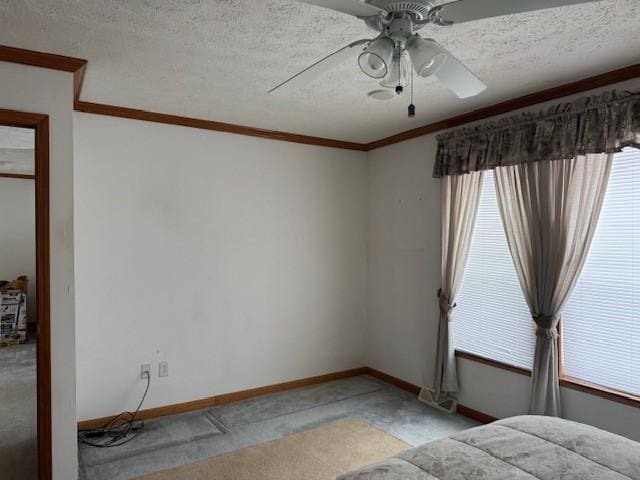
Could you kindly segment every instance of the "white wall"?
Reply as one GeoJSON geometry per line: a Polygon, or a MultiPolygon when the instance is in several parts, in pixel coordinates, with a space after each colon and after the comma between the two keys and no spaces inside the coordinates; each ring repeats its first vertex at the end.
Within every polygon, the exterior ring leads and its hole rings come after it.
{"type": "Polygon", "coordinates": [[[50,209],[51,245],[51,315],[52,337],[51,341],[52,377],[53,480],[71,480],[77,478],[77,465],[75,381],[75,337],[73,239],[73,81],[71,73],[55,71],[8,63],[0,62],[0,108],[4,108],[50,115],[50,209]]]}
{"type": "Polygon", "coordinates": [[[152,363],[153,382],[145,407],[162,406],[229,392],[366,365],[367,335],[366,315],[367,191],[366,154],[151,123],[75,113],[75,133],[78,419],[90,419],[134,408],[141,394],[140,364],[152,363]],[[158,379],[157,368],[162,359],[170,363],[170,377],[158,379]]]}
{"type": "MultiPolygon", "coordinates": [[[[461,390],[458,396],[461,404],[465,405],[498,418],[527,414],[530,377],[464,359],[458,359],[458,371],[461,390]]],[[[563,417],[598,427],[640,441],[640,408],[625,405],[596,396],[562,387],[561,394],[563,417]]]]}
{"type": "MultiPolygon", "coordinates": [[[[75,115],[76,249],[77,297],[78,419],[89,419],[134,407],[145,384],[138,378],[141,363],[152,363],[153,385],[146,407],[166,405],[287,380],[367,365],[417,384],[428,385],[432,380],[437,324],[436,292],[439,286],[439,182],[431,177],[436,147],[435,135],[425,136],[365,154],[79,113],[75,115]],[[170,361],[170,377],[157,378],[157,362],[170,361]]],[[[500,418],[526,412],[529,378],[465,360],[460,360],[461,403],[500,418]]],[[[579,392],[563,389],[565,416],[634,437],[640,431],[638,410],[579,392]]],[[[622,87],[636,87],[638,82],[628,82],[622,87]]]]}
{"type": "MultiPolygon", "coordinates": [[[[370,324],[369,366],[419,385],[431,385],[433,379],[438,315],[436,292],[440,285],[439,181],[431,177],[437,147],[435,135],[428,135],[369,152],[369,236],[368,316],[370,324]]],[[[503,417],[526,413],[528,405],[529,377],[524,376],[467,360],[458,359],[461,389],[459,403],[497,417],[503,417]]],[[[587,423],[640,440],[640,410],[587,394],[563,388],[562,393],[564,414],[568,418],[587,423]]],[[[640,89],[640,81],[635,80],[607,88],[640,89]]],[[[554,104],[588,94],[587,93],[548,103],[554,104]]]]}
{"type": "Polygon", "coordinates": [[[35,321],[35,291],[36,287],[35,266],[35,184],[34,180],[8,178],[0,177],[0,280],[14,280],[21,275],[27,275],[29,280],[27,302],[27,315],[30,323],[35,321]]]}
{"type": "Polygon", "coordinates": [[[440,281],[439,182],[432,178],[432,159],[436,148],[435,137],[423,137],[369,152],[368,168],[370,185],[369,208],[369,246],[368,313],[370,333],[369,366],[420,385],[431,383],[431,359],[435,346],[434,338],[437,332],[437,308],[436,294],[440,281]]]}

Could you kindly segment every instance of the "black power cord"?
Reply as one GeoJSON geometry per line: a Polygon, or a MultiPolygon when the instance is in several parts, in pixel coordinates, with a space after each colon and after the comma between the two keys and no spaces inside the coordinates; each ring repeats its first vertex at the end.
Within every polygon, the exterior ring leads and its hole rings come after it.
{"type": "Polygon", "coordinates": [[[147,378],[147,386],[135,412],[124,412],[114,417],[102,426],[98,428],[79,431],[78,436],[78,441],[88,446],[104,448],[122,446],[137,437],[141,432],[144,426],[144,422],[136,419],[146,397],[150,387],[150,373],[145,371],[147,378]]]}

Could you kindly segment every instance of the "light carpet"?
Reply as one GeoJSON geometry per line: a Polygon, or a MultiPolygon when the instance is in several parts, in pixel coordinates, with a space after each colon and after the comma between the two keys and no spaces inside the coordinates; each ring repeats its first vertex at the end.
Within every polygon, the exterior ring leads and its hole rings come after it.
{"type": "Polygon", "coordinates": [[[187,465],[139,477],[139,480],[298,480],[333,480],[337,476],[345,472],[392,456],[409,447],[406,443],[376,428],[361,420],[353,419],[346,419],[285,437],[187,465]]]}

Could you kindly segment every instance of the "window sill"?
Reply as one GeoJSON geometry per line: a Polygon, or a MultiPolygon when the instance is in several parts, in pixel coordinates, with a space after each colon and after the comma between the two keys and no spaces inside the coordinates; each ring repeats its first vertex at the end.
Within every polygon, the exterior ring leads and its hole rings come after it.
{"type": "Polygon", "coordinates": [[[527,369],[515,366],[509,364],[494,360],[478,355],[470,353],[464,351],[456,350],[455,353],[456,357],[465,359],[480,363],[498,368],[522,375],[531,376],[531,371],[527,369]]]}
{"type": "MultiPolygon", "coordinates": [[[[560,386],[566,388],[579,391],[585,393],[603,398],[614,402],[640,408],[640,397],[630,394],[610,389],[567,376],[560,377],[560,386]]],[[[526,369],[490,359],[474,354],[462,351],[456,350],[455,354],[457,358],[461,358],[480,363],[522,375],[531,377],[531,371],[526,369]]]]}
{"type": "Polygon", "coordinates": [[[570,377],[566,376],[562,376],[560,379],[560,383],[561,387],[565,387],[570,389],[579,391],[593,395],[619,403],[640,408],[640,397],[627,393],[615,390],[602,386],[594,384],[570,377]]]}

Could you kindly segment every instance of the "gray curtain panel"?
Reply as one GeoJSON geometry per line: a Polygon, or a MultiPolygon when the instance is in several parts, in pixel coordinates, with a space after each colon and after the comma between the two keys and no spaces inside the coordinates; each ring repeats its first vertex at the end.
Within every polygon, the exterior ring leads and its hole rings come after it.
{"type": "Polygon", "coordinates": [[[558,364],[557,326],[564,306],[578,279],[588,253],[598,220],[605,194],[614,154],[599,153],[562,160],[547,160],[495,168],[495,181],[499,208],[509,247],[523,292],[537,327],[529,412],[533,414],[561,416],[558,364]]]}
{"type": "Polygon", "coordinates": [[[538,113],[525,113],[476,126],[456,130],[438,136],[438,148],[433,176],[439,178],[449,175],[458,175],[470,172],[548,160],[570,159],[591,153],[616,153],[626,146],[640,147],[640,92],[610,91],[599,95],[582,98],[571,103],[560,104],[538,113]]]}
{"type": "Polygon", "coordinates": [[[451,326],[455,299],[467,261],[469,251],[480,199],[483,172],[475,172],[467,175],[447,176],[441,180],[441,288],[438,293],[440,311],[437,343],[436,366],[433,389],[437,400],[458,391],[458,384],[453,343],[453,334],[451,326]]]}

